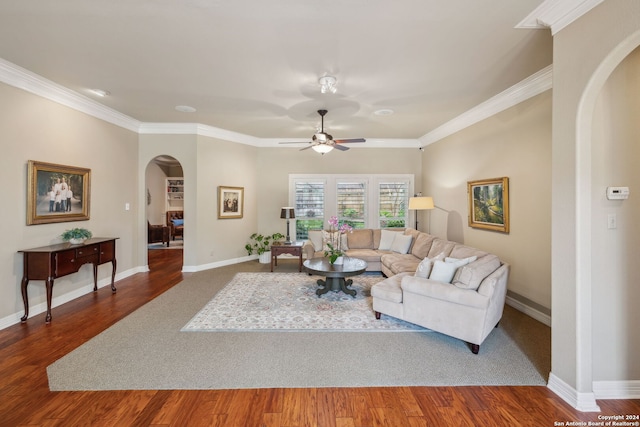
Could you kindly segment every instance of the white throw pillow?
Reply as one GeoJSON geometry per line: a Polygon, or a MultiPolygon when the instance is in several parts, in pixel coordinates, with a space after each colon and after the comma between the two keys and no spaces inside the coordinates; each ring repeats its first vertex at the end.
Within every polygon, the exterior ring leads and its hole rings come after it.
{"type": "Polygon", "coordinates": [[[471,258],[467,258],[453,261],[451,257],[449,262],[445,261],[436,261],[432,269],[429,279],[447,283],[451,283],[452,280],[458,268],[465,265],[469,263],[469,259],[474,257],[469,257],[471,258]]]}
{"type": "Polygon", "coordinates": [[[412,240],[412,236],[408,235],[404,235],[400,233],[396,233],[396,235],[391,246],[391,251],[396,252],[402,254],[407,254],[411,245],[412,240]]]}
{"type": "Polygon", "coordinates": [[[477,260],[477,256],[471,256],[471,257],[459,259],[459,258],[446,257],[443,261],[453,263],[458,263],[459,267],[468,264],[477,260]]]}
{"type": "Polygon", "coordinates": [[[440,261],[444,259],[444,253],[439,253],[436,257],[430,258],[426,257],[422,260],[418,266],[414,275],[416,277],[429,278],[433,265],[434,261],[440,261]]]}
{"type": "Polygon", "coordinates": [[[400,232],[382,229],[381,232],[381,237],[378,249],[381,250],[391,250],[391,247],[395,238],[395,236],[400,232]]]}
{"type": "Polygon", "coordinates": [[[323,246],[323,239],[322,230],[309,230],[308,233],[309,240],[310,240],[313,246],[315,251],[321,251],[323,246]]]}

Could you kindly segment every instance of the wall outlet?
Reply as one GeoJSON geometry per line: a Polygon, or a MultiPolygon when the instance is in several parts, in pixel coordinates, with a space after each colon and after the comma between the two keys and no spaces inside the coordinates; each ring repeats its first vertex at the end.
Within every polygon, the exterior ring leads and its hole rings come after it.
{"type": "Polygon", "coordinates": [[[608,229],[616,229],[617,227],[617,218],[616,214],[608,214],[607,221],[607,225],[608,229]]]}

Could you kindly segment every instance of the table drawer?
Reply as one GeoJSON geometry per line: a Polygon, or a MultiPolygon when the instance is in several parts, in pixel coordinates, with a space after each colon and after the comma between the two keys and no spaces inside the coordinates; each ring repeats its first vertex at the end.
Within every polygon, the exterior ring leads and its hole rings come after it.
{"type": "Polygon", "coordinates": [[[90,245],[85,247],[77,248],[76,251],[76,256],[79,258],[85,257],[97,254],[99,253],[99,245],[90,245]]]}

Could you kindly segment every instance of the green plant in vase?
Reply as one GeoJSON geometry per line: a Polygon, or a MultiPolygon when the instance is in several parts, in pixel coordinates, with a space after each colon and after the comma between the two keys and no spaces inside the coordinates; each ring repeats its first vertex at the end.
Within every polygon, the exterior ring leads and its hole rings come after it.
{"type": "Polygon", "coordinates": [[[270,251],[271,243],[283,238],[284,238],[284,235],[280,233],[275,233],[271,235],[264,235],[257,233],[253,233],[249,238],[253,241],[245,245],[248,255],[252,255],[254,252],[259,255],[261,255],[266,252],[270,251]]]}
{"type": "Polygon", "coordinates": [[[92,232],[84,228],[73,228],[62,233],[61,237],[64,241],[68,241],[73,244],[79,244],[92,237],[92,232]]]}

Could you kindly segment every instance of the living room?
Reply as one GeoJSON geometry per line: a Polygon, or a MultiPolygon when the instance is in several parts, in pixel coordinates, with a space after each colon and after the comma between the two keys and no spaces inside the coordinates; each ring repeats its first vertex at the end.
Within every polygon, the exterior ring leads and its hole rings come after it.
{"type": "MultiPolygon", "coordinates": [[[[91,219],[81,224],[98,236],[117,237],[118,279],[144,271],[147,267],[145,170],[157,155],[173,156],[183,166],[185,185],[184,271],[196,271],[246,260],[244,245],[252,232],[268,233],[285,230],[278,210],[290,203],[289,174],[414,174],[415,191],[434,197],[437,209],[419,215],[420,228],[497,254],[513,266],[509,281],[510,303],[550,323],[553,335],[552,372],[558,385],[567,385],[575,406],[593,407],[595,394],[607,396],[606,385],[615,384],[616,396],[636,394],[640,368],[634,357],[640,345],[632,326],[638,323],[637,272],[630,268],[640,240],[632,218],[637,217],[638,203],[633,194],[624,202],[606,201],[603,189],[610,185],[632,185],[639,180],[632,161],[637,157],[636,95],[640,86],[637,77],[639,35],[638,7],[633,1],[609,0],[554,36],[553,87],[428,145],[397,148],[359,148],[321,156],[309,150],[271,146],[247,135],[231,135],[212,128],[143,123],[93,105],[80,110],[64,97],[56,99],[57,86],[38,79],[36,89],[23,90],[35,80],[29,72],[20,74],[11,63],[1,63],[0,105],[5,113],[0,118],[4,148],[1,178],[8,185],[4,198],[16,207],[6,213],[2,231],[9,243],[2,248],[0,328],[17,323],[23,309],[20,288],[23,262],[18,250],[55,243],[62,232],[76,224],[64,223],[26,226],[27,163],[28,159],[91,168],[91,219]],[[511,178],[511,233],[503,234],[471,229],[467,225],[467,181],[500,176],[511,178]],[[217,219],[217,188],[220,184],[245,188],[243,219],[217,219]],[[603,229],[608,214],[617,214],[617,229],[603,229]],[[577,100],[584,95],[593,111],[585,113],[577,100]],[[588,153],[581,151],[585,131],[589,134],[588,153]],[[622,28],[620,33],[608,34],[613,22],[622,28]],[[615,312],[599,310],[600,303],[615,312]]],[[[55,280],[54,306],[91,291],[91,271],[82,269],[79,273],[55,280]]],[[[29,288],[34,314],[41,310],[46,299],[43,285],[29,288]]],[[[100,286],[107,285],[109,270],[99,268],[100,286]]]]}

